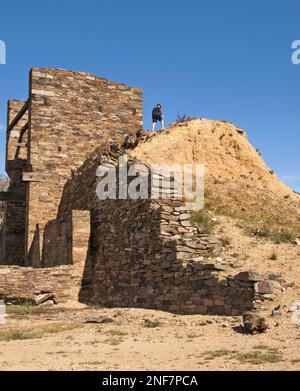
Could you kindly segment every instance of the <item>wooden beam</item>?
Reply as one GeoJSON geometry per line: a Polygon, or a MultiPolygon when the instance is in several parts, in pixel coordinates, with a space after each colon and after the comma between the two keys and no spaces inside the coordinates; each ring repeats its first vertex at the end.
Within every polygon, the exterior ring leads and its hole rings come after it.
{"type": "Polygon", "coordinates": [[[18,142],[17,144],[16,142],[16,147],[25,148],[27,147],[27,143],[25,142],[18,142]]]}
{"type": "Polygon", "coordinates": [[[41,173],[27,172],[23,172],[22,180],[25,182],[41,182],[45,181],[45,175],[44,175],[41,173]]]}
{"type": "Polygon", "coordinates": [[[29,98],[25,103],[22,108],[16,116],[11,122],[8,127],[8,132],[10,132],[17,124],[26,112],[28,110],[29,106],[29,98]]]}
{"type": "Polygon", "coordinates": [[[20,202],[24,201],[25,203],[25,198],[22,196],[18,194],[15,194],[11,192],[7,191],[3,191],[1,192],[0,193],[0,201],[11,202],[20,202]]]}
{"type": "Polygon", "coordinates": [[[19,139],[18,142],[21,143],[23,138],[24,133],[28,130],[29,125],[28,121],[22,128],[20,131],[19,139]]]}
{"type": "Polygon", "coordinates": [[[27,145],[28,144],[22,145],[25,143],[22,143],[24,133],[27,131],[29,125],[28,121],[22,128],[20,131],[18,142],[16,145],[17,146],[15,154],[15,159],[18,159],[21,147],[26,147],[27,145]]]}
{"type": "Polygon", "coordinates": [[[8,160],[6,161],[7,167],[9,171],[14,170],[23,170],[28,167],[27,166],[28,164],[26,159],[20,159],[16,160],[8,160]]]}
{"type": "Polygon", "coordinates": [[[0,201],[7,201],[8,198],[10,193],[5,191],[1,191],[0,194],[0,201]]]}

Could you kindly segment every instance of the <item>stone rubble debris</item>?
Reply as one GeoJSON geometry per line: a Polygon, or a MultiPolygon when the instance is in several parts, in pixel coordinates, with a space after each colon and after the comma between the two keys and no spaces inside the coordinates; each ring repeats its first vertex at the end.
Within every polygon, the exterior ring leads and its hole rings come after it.
{"type": "Polygon", "coordinates": [[[263,317],[262,317],[257,314],[250,312],[246,312],[248,313],[243,314],[243,325],[246,331],[251,333],[252,334],[265,332],[269,327],[267,320],[263,317]]]}

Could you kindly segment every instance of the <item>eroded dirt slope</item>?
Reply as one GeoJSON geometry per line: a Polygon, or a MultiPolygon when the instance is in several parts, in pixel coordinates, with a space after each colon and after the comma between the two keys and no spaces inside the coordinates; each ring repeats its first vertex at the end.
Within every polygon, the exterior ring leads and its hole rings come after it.
{"type": "Polygon", "coordinates": [[[250,144],[244,131],[230,123],[204,119],[194,119],[174,124],[164,131],[157,133],[144,143],[140,143],[136,148],[129,152],[130,155],[146,162],[159,164],[190,163],[201,163],[205,165],[205,194],[206,204],[213,208],[218,209],[226,213],[248,219],[263,220],[269,224],[288,227],[300,233],[300,197],[278,179],[275,174],[266,164],[256,149],[250,144]]]}

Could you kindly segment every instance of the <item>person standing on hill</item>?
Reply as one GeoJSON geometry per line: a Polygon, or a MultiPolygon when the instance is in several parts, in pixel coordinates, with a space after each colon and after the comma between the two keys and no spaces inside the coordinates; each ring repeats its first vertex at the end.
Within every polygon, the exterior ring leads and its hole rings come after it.
{"type": "Polygon", "coordinates": [[[161,129],[164,129],[164,118],[161,110],[161,106],[162,105],[158,104],[153,108],[152,113],[152,131],[156,130],[155,129],[155,125],[158,120],[161,124],[161,129]]]}

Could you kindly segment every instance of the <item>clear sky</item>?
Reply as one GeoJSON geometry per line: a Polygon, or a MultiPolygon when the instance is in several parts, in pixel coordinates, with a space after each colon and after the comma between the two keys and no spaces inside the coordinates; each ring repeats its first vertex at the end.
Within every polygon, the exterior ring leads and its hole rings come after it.
{"type": "Polygon", "coordinates": [[[6,102],[9,98],[26,99],[28,88],[28,72],[31,67],[54,67],[85,71],[116,81],[143,88],[144,104],[144,129],[151,128],[151,109],[158,101],[163,106],[166,122],[173,122],[178,114],[215,119],[226,119],[245,129],[252,144],[259,148],[270,167],[287,183],[296,190],[300,191],[299,121],[300,117],[300,65],[295,65],[291,62],[292,42],[300,38],[300,0],[113,0],[64,0],[44,2],[31,0],[24,1],[0,2],[0,40],[5,41],[7,49],[7,64],[0,67],[0,173],[4,172],[6,112],[6,102]]]}

